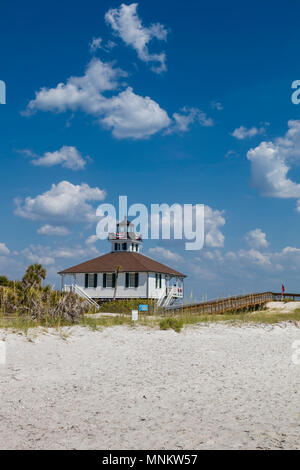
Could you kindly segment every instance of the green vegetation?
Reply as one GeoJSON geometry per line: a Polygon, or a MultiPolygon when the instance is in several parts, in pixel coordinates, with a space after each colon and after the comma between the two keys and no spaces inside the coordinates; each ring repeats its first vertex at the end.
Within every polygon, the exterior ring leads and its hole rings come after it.
{"type": "Polygon", "coordinates": [[[169,317],[162,319],[159,324],[160,328],[160,329],[165,330],[169,329],[173,329],[177,332],[179,333],[181,330],[184,324],[183,318],[175,317],[169,317]]]}
{"type": "Polygon", "coordinates": [[[61,293],[52,289],[48,286],[42,288],[42,281],[46,275],[46,270],[40,265],[36,264],[28,267],[22,281],[9,281],[5,276],[1,276],[0,281],[0,326],[18,326],[22,329],[26,329],[35,325],[50,326],[54,326],[78,323],[83,316],[90,311],[90,307],[88,303],[75,294],[71,293],[61,293]]]}
{"type": "Polygon", "coordinates": [[[182,311],[175,314],[167,313],[164,309],[156,307],[154,300],[137,299],[125,300],[116,300],[102,304],[100,308],[101,312],[115,313],[115,315],[85,315],[87,314],[96,313],[85,300],[73,293],[61,293],[47,286],[42,288],[42,281],[47,273],[41,265],[33,265],[28,267],[22,281],[11,281],[4,276],[0,276],[0,328],[11,328],[17,331],[22,331],[26,332],[30,329],[35,327],[58,328],[75,324],[95,330],[122,325],[133,327],[137,325],[165,330],[172,329],[179,333],[183,327],[220,322],[237,326],[247,324],[274,324],[282,322],[293,322],[300,326],[300,309],[285,313],[267,310],[253,311],[228,312],[224,314],[194,314],[182,311]],[[139,304],[149,304],[149,313],[139,313],[139,319],[136,323],[131,320],[131,311],[138,308],[139,304]]]}
{"type": "Polygon", "coordinates": [[[42,281],[47,278],[46,277],[46,271],[41,264],[35,264],[28,266],[28,267],[23,277],[22,282],[24,288],[31,288],[40,289],[42,286],[42,281]]]}
{"type": "Polygon", "coordinates": [[[177,331],[174,325],[177,327],[175,320],[180,320],[182,326],[210,323],[222,322],[234,325],[253,324],[274,324],[287,321],[294,322],[300,322],[300,309],[297,309],[292,312],[286,313],[279,313],[267,310],[250,313],[238,313],[234,312],[230,313],[215,315],[210,315],[185,314],[164,318],[160,323],[160,328],[163,329],[173,328],[177,331]]]}
{"type": "Polygon", "coordinates": [[[109,313],[114,313],[131,314],[131,310],[138,310],[139,304],[148,304],[149,308],[148,314],[155,314],[163,312],[163,309],[156,306],[156,302],[151,299],[143,299],[141,298],[138,299],[114,300],[102,303],[100,307],[100,312],[109,313]]]}

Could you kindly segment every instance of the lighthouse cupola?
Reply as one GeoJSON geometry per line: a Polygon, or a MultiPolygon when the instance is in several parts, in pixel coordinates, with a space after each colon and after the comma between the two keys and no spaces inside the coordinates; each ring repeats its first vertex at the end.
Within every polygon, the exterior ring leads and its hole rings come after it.
{"type": "Polygon", "coordinates": [[[132,223],[125,217],[122,221],[116,224],[116,232],[110,233],[109,234],[108,238],[112,245],[112,251],[115,252],[126,251],[139,253],[141,251],[142,243],[142,239],[141,235],[135,232],[135,228],[133,223],[132,223]]]}

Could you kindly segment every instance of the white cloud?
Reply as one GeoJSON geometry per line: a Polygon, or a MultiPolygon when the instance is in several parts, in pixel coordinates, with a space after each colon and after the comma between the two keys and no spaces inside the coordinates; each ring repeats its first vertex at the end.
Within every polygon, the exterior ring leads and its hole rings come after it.
{"type": "Polygon", "coordinates": [[[215,248],[224,246],[224,242],[225,238],[223,234],[220,229],[226,222],[224,216],[224,211],[218,210],[213,210],[210,206],[205,205],[205,244],[207,247],[211,247],[215,248]]]}
{"type": "Polygon", "coordinates": [[[153,248],[150,248],[149,251],[150,254],[159,255],[157,256],[172,261],[176,261],[178,262],[183,260],[183,259],[179,254],[175,253],[168,249],[166,249],[162,247],[157,247],[153,248]]]}
{"type": "Polygon", "coordinates": [[[266,238],[266,234],[260,229],[258,228],[256,229],[251,231],[246,234],[245,238],[248,243],[250,247],[258,249],[263,248],[267,248],[269,244],[266,238]]]}
{"type": "Polygon", "coordinates": [[[223,256],[219,250],[209,251],[205,250],[203,253],[203,256],[208,259],[211,260],[215,260],[219,262],[223,262],[224,261],[224,257],[223,256]]]}
{"type": "Polygon", "coordinates": [[[258,127],[247,128],[243,126],[239,126],[241,127],[235,129],[231,134],[234,137],[239,140],[241,140],[259,135],[261,135],[265,133],[265,129],[264,127],[256,128],[258,127]]]}
{"type": "Polygon", "coordinates": [[[8,249],[4,243],[0,242],[0,256],[6,256],[10,254],[10,250],[8,249]]]}
{"type": "Polygon", "coordinates": [[[95,53],[97,50],[101,48],[102,38],[100,37],[94,38],[96,37],[94,37],[89,45],[91,54],[92,53],[95,53]]]}
{"type": "Polygon", "coordinates": [[[39,110],[44,111],[64,112],[68,110],[74,111],[80,109],[89,114],[98,114],[103,112],[103,107],[107,100],[101,93],[114,90],[118,87],[119,78],[128,75],[119,68],[114,68],[113,64],[103,62],[99,59],[93,58],[87,67],[84,75],[80,77],[71,77],[67,80],[66,84],[60,83],[54,88],[49,89],[45,87],[36,93],[35,99],[30,101],[24,114],[29,115],[39,110]]]}
{"type": "Polygon", "coordinates": [[[29,263],[38,263],[46,266],[55,264],[55,260],[54,257],[46,254],[45,251],[45,247],[30,245],[29,247],[22,250],[21,254],[27,259],[29,263]]]}
{"type": "Polygon", "coordinates": [[[74,170],[79,170],[85,168],[86,162],[79,151],[75,147],[71,146],[64,146],[60,148],[62,149],[52,152],[45,152],[42,157],[35,158],[30,162],[36,166],[42,166],[49,167],[60,164],[64,167],[74,170]]]}
{"type": "Polygon", "coordinates": [[[81,247],[80,245],[70,246],[53,247],[40,245],[35,245],[31,244],[30,246],[22,250],[20,254],[22,256],[31,263],[40,263],[46,266],[54,265],[58,259],[83,259],[86,257],[99,256],[98,250],[94,247],[81,247]]]}
{"type": "Polygon", "coordinates": [[[197,108],[183,107],[179,113],[173,113],[173,123],[170,127],[166,132],[168,134],[176,132],[185,132],[189,131],[192,124],[197,123],[205,127],[210,127],[214,125],[213,120],[207,116],[204,112],[197,108]]]}
{"type": "MultiPolygon", "coordinates": [[[[255,185],[259,190],[262,195],[271,197],[286,198],[295,198],[300,199],[300,184],[293,181],[287,176],[292,163],[300,158],[300,120],[290,120],[288,123],[288,130],[284,137],[274,139],[274,141],[263,141],[256,147],[248,151],[247,157],[251,164],[252,177],[255,185]]],[[[298,209],[300,212],[300,203],[298,200],[298,209]]]]}
{"type": "Polygon", "coordinates": [[[211,108],[214,109],[218,110],[219,111],[223,110],[223,106],[220,102],[216,101],[213,101],[209,104],[211,104],[211,108]]]}
{"type": "Polygon", "coordinates": [[[166,112],[153,100],[149,97],[143,97],[134,93],[133,89],[129,87],[115,95],[108,97],[103,96],[103,92],[112,91],[118,87],[120,78],[126,76],[126,73],[110,64],[94,58],[88,65],[84,77],[72,77],[68,79],[66,84],[60,82],[55,89],[42,88],[36,95],[35,99],[30,101],[24,114],[29,115],[39,110],[44,111],[60,112],[81,110],[88,114],[96,117],[100,125],[112,130],[113,135],[118,138],[130,138],[139,139],[146,138],[157,132],[168,127],[171,122],[166,112]]]}
{"type": "Polygon", "coordinates": [[[88,257],[95,256],[93,257],[99,256],[99,252],[96,247],[92,246],[86,247],[76,246],[74,247],[63,247],[56,249],[52,251],[54,257],[57,258],[79,258],[84,259],[82,258],[88,257]]]}
{"type": "Polygon", "coordinates": [[[50,190],[35,197],[26,197],[24,201],[15,199],[16,207],[15,214],[22,217],[32,220],[45,220],[63,224],[80,222],[84,221],[89,222],[96,220],[96,211],[88,201],[102,201],[105,197],[105,192],[97,187],[93,188],[87,184],[75,185],[67,181],[63,181],[52,185],[50,190]]]}
{"type": "Polygon", "coordinates": [[[237,152],[234,150],[231,149],[227,151],[225,155],[225,158],[237,158],[239,156],[237,152]]]}
{"type": "MultiPolygon", "coordinates": [[[[224,211],[220,210],[215,210],[205,204],[204,209],[204,224],[205,246],[215,248],[223,247],[225,238],[220,228],[225,225],[224,211]]],[[[176,228],[185,226],[183,218],[184,214],[184,209],[182,205],[178,204],[174,204],[173,206],[168,206],[168,208],[163,208],[161,216],[161,223],[162,229],[167,234],[170,227],[170,233],[177,231],[174,229],[176,228]]],[[[190,214],[193,217],[192,226],[196,218],[195,210],[197,209],[194,205],[190,214]]],[[[156,225],[156,218],[153,214],[150,222],[156,225]]],[[[197,227],[199,231],[201,227],[197,227]]]]}
{"type": "Polygon", "coordinates": [[[237,253],[240,258],[244,258],[249,261],[259,265],[270,265],[271,263],[270,259],[270,255],[266,253],[261,253],[260,251],[253,249],[249,249],[251,250],[241,250],[237,253]]]}
{"type": "Polygon", "coordinates": [[[166,112],[154,101],[148,97],[142,97],[134,93],[132,88],[128,87],[127,89],[111,99],[109,103],[109,111],[100,121],[104,126],[111,129],[114,136],[118,138],[128,138],[132,137],[138,139],[148,137],[156,133],[170,124],[170,120],[166,112]]]}
{"type": "Polygon", "coordinates": [[[121,4],[120,8],[110,9],[105,15],[105,20],[112,28],[115,33],[124,41],[126,45],[133,47],[136,51],[140,59],[145,62],[158,63],[158,66],[152,66],[152,70],[155,72],[160,73],[166,70],[166,57],[164,52],[157,54],[153,53],[149,53],[148,44],[151,40],[155,38],[159,40],[166,40],[167,35],[167,31],[165,27],[158,23],[153,24],[149,27],[144,27],[137,13],[138,3],[133,3],[129,5],[121,4]]]}
{"type": "Polygon", "coordinates": [[[70,233],[68,229],[66,227],[62,226],[54,226],[47,224],[46,224],[42,226],[37,230],[37,233],[41,235],[52,236],[66,236],[70,233]]]}
{"type": "Polygon", "coordinates": [[[85,243],[88,245],[96,243],[99,239],[100,238],[96,235],[92,235],[86,239],[85,243]]]}

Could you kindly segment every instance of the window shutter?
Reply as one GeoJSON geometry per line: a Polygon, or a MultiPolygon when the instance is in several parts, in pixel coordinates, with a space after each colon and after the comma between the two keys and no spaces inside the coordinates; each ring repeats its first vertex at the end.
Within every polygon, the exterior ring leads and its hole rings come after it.
{"type": "Polygon", "coordinates": [[[96,272],[94,275],[94,288],[98,287],[97,286],[98,276],[96,272]]]}
{"type": "Polygon", "coordinates": [[[160,273],[159,278],[159,288],[163,287],[162,286],[162,276],[160,273]]]}
{"type": "Polygon", "coordinates": [[[156,272],[155,277],[155,287],[157,290],[158,286],[158,275],[156,272]]]}
{"type": "Polygon", "coordinates": [[[88,288],[88,274],[85,274],[85,288],[88,288]]]}
{"type": "Polygon", "coordinates": [[[103,288],[106,288],[106,273],[103,273],[103,288]]]}
{"type": "Polygon", "coordinates": [[[139,273],[135,273],[135,287],[137,288],[139,284],[139,273]]]}
{"type": "Polygon", "coordinates": [[[112,287],[115,288],[116,279],[116,275],[114,272],[112,275],[112,287]]]}
{"type": "Polygon", "coordinates": [[[128,288],[129,286],[129,273],[126,273],[126,280],[125,287],[128,288]]]}

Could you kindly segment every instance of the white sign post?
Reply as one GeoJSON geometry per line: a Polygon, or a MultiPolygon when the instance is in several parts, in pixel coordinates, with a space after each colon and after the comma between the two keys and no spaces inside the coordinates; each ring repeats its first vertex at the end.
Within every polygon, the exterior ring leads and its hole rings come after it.
{"type": "Polygon", "coordinates": [[[132,310],[132,321],[137,321],[138,319],[138,310],[132,310]]]}

